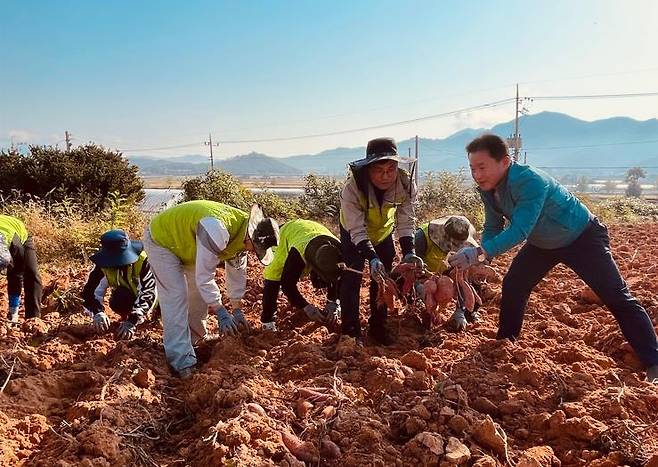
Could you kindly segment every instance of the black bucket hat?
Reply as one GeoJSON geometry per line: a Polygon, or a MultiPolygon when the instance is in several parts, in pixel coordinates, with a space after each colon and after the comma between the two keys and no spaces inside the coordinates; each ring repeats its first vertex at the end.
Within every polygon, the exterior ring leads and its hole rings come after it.
{"type": "Polygon", "coordinates": [[[100,238],[101,243],[101,247],[97,252],[90,256],[90,260],[98,266],[102,268],[111,268],[120,267],[135,263],[138,259],[143,249],[142,241],[130,240],[126,232],[119,229],[106,231],[100,238]]]}
{"type": "Polygon", "coordinates": [[[263,211],[259,205],[255,204],[251,208],[248,224],[247,234],[254,247],[254,250],[260,261],[264,265],[270,264],[273,258],[273,254],[272,247],[277,246],[279,241],[279,227],[276,221],[271,218],[264,218],[263,211]]]}
{"type": "Polygon", "coordinates": [[[329,236],[321,235],[310,241],[305,250],[304,256],[311,269],[327,284],[337,284],[340,274],[338,264],[343,262],[340,244],[338,240],[329,236]]]}
{"type": "Polygon", "coordinates": [[[398,154],[396,142],[393,138],[376,138],[368,142],[366,150],[366,158],[355,161],[350,164],[351,168],[358,169],[364,167],[376,162],[387,160],[393,160],[399,162],[402,160],[398,154]]]}

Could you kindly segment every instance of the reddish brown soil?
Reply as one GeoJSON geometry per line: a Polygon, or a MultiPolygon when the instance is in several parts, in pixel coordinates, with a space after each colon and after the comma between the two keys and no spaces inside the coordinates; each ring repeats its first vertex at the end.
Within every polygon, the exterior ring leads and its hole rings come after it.
{"type": "MultiPolygon", "coordinates": [[[[363,347],[307,320],[281,299],[278,334],[255,330],[243,337],[221,339],[198,350],[205,363],[190,380],[182,382],[170,374],[163,356],[159,324],[148,325],[133,342],[118,342],[110,335],[98,338],[88,326],[89,319],[76,311],[65,291],[78,289],[86,274],[52,270],[44,274],[50,293],[45,316],[14,329],[0,328],[0,387],[14,368],[0,399],[0,465],[291,465],[450,465],[495,465],[510,462],[518,466],[658,464],[658,388],[645,382],[638,360],[623,339],[614,320],[568,269],[558,267],[543,281],[530,299],[522,339],[517,343],[495,341],[500,285],[490,285],[484,295],[483,321],[458,335],[440,328],[427,335],[411,313],[391,318],[392,328],[400,334],[393,348],[363,347]],[[295,450],[294,435],[304,444],[295,450]]],[[[653,251],[658,225],[615,226],[611,230],[613,251],[627,282],[656,324],[658,317],[656,256],[653,251]]],[[[251,264],[247,316],[257,329],[262,283],[259,267],[251,264]]],[[[303,292],[322,306],[322,298],[305,282],[303,292]]],[[[507,255],[494,265],[502,273],[513,256],[507,255]]],[[[1,283],[0,310],[6,309],[5,283],[1,283]]],[[[362,288],[363,310],[367,310],[367,292],[362,288]]]]}

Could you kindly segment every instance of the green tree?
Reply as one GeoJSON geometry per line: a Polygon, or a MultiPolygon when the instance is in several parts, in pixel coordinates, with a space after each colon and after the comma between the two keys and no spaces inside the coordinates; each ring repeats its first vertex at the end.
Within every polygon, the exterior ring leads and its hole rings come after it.
{"type": "Polygon", "coordinates": [[[340,195],[343,184],[333,177],[320,176],[312,174],[309,174],[304,177],[305,184],[303,193],[299,201],[301,208],[307,216],[313,219],[318,219],[329,218],[337,221],[340,208],[340,195]]]}
{"type": "Polygon", "coordinates": [[[119,196],[134,203],[141,201],[144,195],[142,182],[138,175],[138,167],[129,163],[120,152],[110,150],[94,144],[90,144],[63,151],[54,147],[42,146],[30,146],[28,154],[23,156],[13,152],[0,152],[0,192],[4,197],[18,192],[19,199],[35,198],[46,199],[52,202],[61,202],[66,200],[93,212],[99,212],[108,206],[110,193],[115,193],[119,196]]]}
{"type": "Polygon", "coordinates": [[[640,167],[633,167],[628,170],[626,174],[625,180],[628,184],[625,193],[627,197],[640,197],[642,193],[642,188],[640,184],[639,180],[646,177],[646,172],[640,167]]]}

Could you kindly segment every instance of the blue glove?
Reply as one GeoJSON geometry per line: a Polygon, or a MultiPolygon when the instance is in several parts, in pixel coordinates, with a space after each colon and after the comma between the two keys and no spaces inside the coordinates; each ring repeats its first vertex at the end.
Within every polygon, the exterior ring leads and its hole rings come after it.
{"type": "Polygon", "coordinates": [[[375,257],[370,262],[370,274],[372,279],[376,281],[380,280],[384,278],[386,274],[386,270],[384,264],[379,258],[375,257]]]}
{"type": "Polygon", "coordinates": [[[129,340],[133,338],[136,332],[136,325],[129,321],[123,321],[119,326],[117,330],[117,338],[125,340],[129,340]]]}
{"type": "Polygon", "coordinates": [[[466,319],[465,312],[462,308],[457,308],[449,320],[448,324],[450,328],[456,331],[466,330],[468,324],[466,319]]]}
{"type": "Polygon", "coordinates": [[[414,253],[408,253],[402,258],[402,263],[410,263],[415,264],[417,268],[422,269],[424,268],[424,263],[422,259],[414,253]]]}
{"type": "Polygon", "coordinates": [[[238,308],[234,310],[233,315],[233,320],[235,324],[236,324],[238,328],[243,328],[244,331],[249,331],[249,324],[242,312],[240,308],[238,308]]]}
{"type": "Polygon", "coordinates": [[[308,304],[302,309],[310,320],[315,322],[322,323],[325,321],[325,317],[319,308],[312,304],[308,304]]]}
{"type": "Polygon", "coordinates": [[[220,332],[224,334],[234,335],[238,333],[238,329],[233,317],[231,314],[229,314],[225,307],[221,305],[217,306],[219,307],[213,308],[219,322],[220,332]]]}
{"type": "Polygon", "coordinates": [[[471,266],[479,263],[479,252],[477,247],[464,247],[454,254],[449,257],[448,260],[450,266],[460,269],[466,269],[471,266]]]}
{"type": "Polygon", "coordinates": [[[95,314],[93,318],[93,325],[98,333],[103,333],[108,331],[110,326],[110,321],[108,316],[102,311],[95,314]]]}
{"type": "Polygon", "coordinates": [[[340,316],[341,309],[339,304],[335,301],[328,300],[323,310],[324,317],[327,324],[331,326],[335,324],[340,316]]]}

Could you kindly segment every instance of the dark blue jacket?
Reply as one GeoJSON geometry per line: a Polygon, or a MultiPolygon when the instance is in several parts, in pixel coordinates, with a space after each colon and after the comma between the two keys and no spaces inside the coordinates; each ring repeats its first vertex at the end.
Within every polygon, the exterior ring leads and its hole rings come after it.
{"type": "Polygon", "coordinates": [[[583,232],[592,216],[588,208],[570,192],[549,175],[542,171],[528,166],[514,163],[510,167],[507,174],[494,190],[488,191],[478,190],[485,206],[485,222],[481,245],[490,257],[497,256],[507,251],[525,240],[530,244],[543,249],[555,249],[569,245],[583,232]]]}

